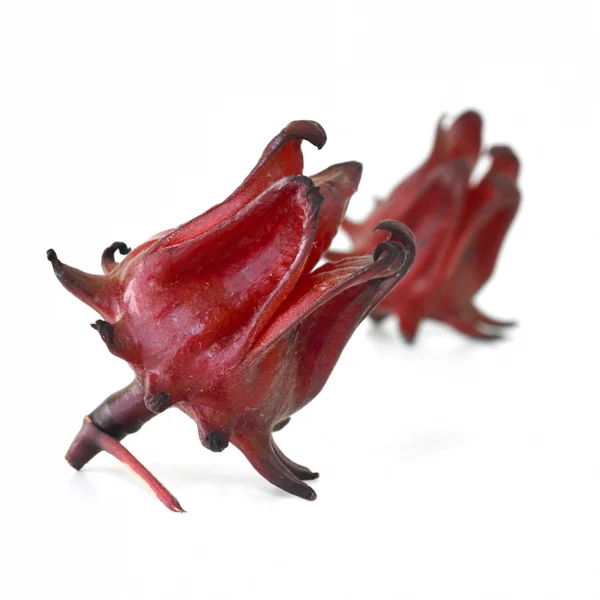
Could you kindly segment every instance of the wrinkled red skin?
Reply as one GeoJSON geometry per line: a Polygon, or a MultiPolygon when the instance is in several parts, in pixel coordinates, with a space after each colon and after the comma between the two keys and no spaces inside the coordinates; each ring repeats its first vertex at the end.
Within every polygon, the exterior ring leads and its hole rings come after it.
{"type": "Polygon", "coordinates": [[[335,165],[311,178],[302,176],[303,160],[300,145],[304,139],[321,148],[326,141],[325,132],[316,122],[293,121],[268,145],[255,169],[226,201],[180,227],[161,233],[132,251],[119,241],[102,254],[103,275],[91,275],[61,263],[52,249],[47,254],[63,287],[100,313],[102,319],[93,324],[111,352],[129,363],[135,374],[133,383],[111,396],[88,416],[65,457],[78,470],[103,449],[128,465],[149,484],[161,501],[173,511],[183,510],[175,498],[118,442],[168,407],[177,406],[196,422],[202,444],[213,451],[221,451],[230,443],[239,448],[262,476],[287,492],[312,501],[317,495],[304,481],[319,475],[287,458],[276,445],[271,434],[285,425],[291,416],[318,395],[355,328],[407,272],[414,259],[414,238],[405,226],[390,220],[378,225],[390,238],[371,247],[368,255],[342,259],[313,269],[333,240],[361,176],[362,165],[352,162],[335,165]],[[127,255],[118,265],[113,258],[116,251],[127,255]]]}
{"type": "Polygon", "coordinates": [[[353,240],[354,250],[350,253],[328,253],[330,258],[359,254],[381,241],[380,233],[373,232],[373,226],[385,218],[403,221],[412,231],[417,241],[418,251],[414,266],[400,284],[389,293],[370,316],[378,322],[391,314],[399,316],[401,333],[408,342],[413,342],[420,322],[426,318],[444,322],[470,337],[485,340],[500,339],[500,329],[515,323],[498,321],[482,314],[473,304],[473,298],[491,276],[504,238],[519,206],[520,194],[516,184],[520,163],[510,148],[496,145],[488,151],[492,165],[478,184],[469,184],[473,168],[481,153],[482,119],[476,112],[468,111],[459,116],[450,128],[445,128],[440,121],[432,151],[425,163],[398,185],[386,200],[379,203],[366,221],[360,225],[346,220],[341,224],[353,240]]]}

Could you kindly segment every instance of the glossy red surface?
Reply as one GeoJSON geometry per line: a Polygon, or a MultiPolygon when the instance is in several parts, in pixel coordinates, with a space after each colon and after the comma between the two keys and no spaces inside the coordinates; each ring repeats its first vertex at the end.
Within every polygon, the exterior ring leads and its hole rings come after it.
{"type": "Polygon", "coordinates": [[[132,251],[119,241],[111,246],[102,255],[103,275],[90,275],[61,263],[53,250],[47,252],[59,280],[71,292],[98,312],[104,319],[93,324],[112,353],[131,364],[136,378],[127,388],[113,395],[88,416],[66,459],[79,469],[101,449],[112,453],[146,479],[162,501],[173,510],[181,509],[174,497],[119,444],[119,440],[138,429],[155,414],[175,405],[196,421],[201,442],[212,451],[222,451],[230,442],[239,448],[259,473],[276,486],[305,499],[315,499],[315,492],[303,481],[318,476],[284,456],[272,439],[272,431],[286,424],[289,417],[315,397],[321,390],[355,328],[406,273],[414,257],[414,240],[406,227],[391,220],[380,224],[383,240],[369,248],[367,255],[342,259],[314,269],[334,237],[361,177],[362,165],[352,162],[335,165],[310,178],[303,176],[302,139],[320,147],[326,142],[325,132],[316,122],[298,121],[290,124],[270,143],[250,175],[226,201],[180,227],[161,233],[132,251]],[[115,251],[127,254],[120,264],[114,261],[115,251]]]}
{"type": "MultiPolygon", "coordinates": [[[[398,185],[386,200],[379,202],[367,220],[361,225],[345,220],[343,226],[354,242],[354,254],[361,254],[381,240],[380,234],[373,232],[373,227],[383,219],[395,219],[403,222],[412,230],[417,242],[417,255],[414,266],[400,284],[386,296],[371,315],[376,321],[392,314],[399,316],[401,332],[407,341],[413,341],[420,322],[426,318],[442,321],[469,336],[480,339],[496,339],[500,337],[500,328],[514,323],[498,321],[486,316],[475,307],[472,299],[492,275],[504,238],[516,214],[520,201],[520,194],[516,184],[520,163],[510,148],[496,145],[487,152],[491,160],[489,170],[478,183],[470,182],[474,166],[481,154],[482,119],[476,112],[468,111],[459,116],[448,129],[440,121],[431,153],[425,163],[398,185]]],[[[330,253],[331,258],[339,258],[342,253],[330,253]]]]}

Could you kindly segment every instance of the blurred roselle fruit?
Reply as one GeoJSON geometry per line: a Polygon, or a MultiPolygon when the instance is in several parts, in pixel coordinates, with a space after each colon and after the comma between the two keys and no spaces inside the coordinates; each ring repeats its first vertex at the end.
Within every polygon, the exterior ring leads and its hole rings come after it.
{"type": "Polygon", "coordinates": [[[52,249],[47,254],[61,285],[103,316],[93,325],[112,353],[128,362],[136,375],[132,383],[108,398],[86,417],[65,458],[78,470],[102,450],[111,453],[142,477],[166,506],[178,512],[182,507],[164,486],[119,443],[169,406],[177,406],[196,422],[203,446],[218,453],[231,443],[241,450],[256,470],[271,483],[292,494],[312,501],[317,495],[305,482],[319,475],[285,457],[271,434],[285,425],[293,414],[318,395],[355,328],[406,273],[414,258],[414,238],[405,226],[389,219],[377,225],[387,239],[374,244],[367,255],[347,258],[315,267],[333,239],[361,176],[361,164],[352,162],[335,165],[310,178],[303,176],[302,139],[322,148],[327,138],[321,126],[311,121],[293,121],[274,138],[242,185],[225,201],[178,228],[163,232],[131,251],[123,242],[114,243],[102,254],[103,275],[92,275],[63,264],[52,249]],[[116,251],[127,256],[119,264],[113,259],[116,251]]]}
{"type": "Polygon", "coordinates": [[[396,187],[385,201],[380,201],[364,223],[358,224],[345,220],[342,225],[353,241],[352,253],[329,253],[332,259],[364,252],[381,240],[381,233],[373,231],[374,225],[385,219],[395,219],[403,222],[413,231],[417,244],[417,255],[414,266],[400,284],[384,298],[370,316],[378,322],[390,314],[399,316],[401,333],[408,342],[413,341],[421,321],[426,318],[444,322],[470,337],[489,340],[501,338],[500,330],[515,323],[495,320],[481,313],[473,303],[473,298],[491,276],[503,241],[518,209],[520,194],[516,184],[520,163],[511,149],[505,146],[493,146],[486,153],[490,159],[489,170],[478,183],[470,182],[474,167],[481,154],[482,122],[481,116],[472,110],[460,115],[448,129],[440,120],[431,154],[423,164],[396,187]]]}

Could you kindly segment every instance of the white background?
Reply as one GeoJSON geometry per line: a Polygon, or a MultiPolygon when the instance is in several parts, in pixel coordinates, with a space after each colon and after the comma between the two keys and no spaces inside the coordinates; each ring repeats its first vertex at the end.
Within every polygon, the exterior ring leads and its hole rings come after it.
{"type": "Polygon", "coordinates": [[[599,110],[600,7],[596,1],[315,2],[32,2],[7,0],[0,7],[0,193],[3,223],[1,485],[1,598],[122,599],[254,598],[427,599],[600,599],[600,402],[597,379],[598,360],[599,110]],[[130,379],[128,367],[110,355],[88,324],[97,317],[58,285],[44,254],[52,246],[67,263],[97,273],[101,251],[116,239],[135,245],[156,232],[195,216],[230,193],[254,164],[266,143],[291,119],[315,119],[324,126],[330,138],[322,152],[305,145],[307,174],[344,160],[362,160],[366,171],[350,215],[361,216],[427,154],[437,116],[472,107],[484,112],[486,143],[510,143],[521,157],[523,202],[494,277],[479,298],[479,307],[492,315],[521,321],[506,342],[490,346],[472,342],[439,325],[426,324],[415,348],[404,347],[391,321],[378,333],[368,321],[355,333],[323,393],[277,437],[286,454],[321,473],[313,504],[288,496],[261,479],[234,447],[217,456],[201,448],[193,423],[176,410],[155,420],[125,443],[178,497],[188,514],[170,514],[136,478],[110,456],[100,455],[81,474],[71,470],[62,458],[85,413],[130,379]]]}

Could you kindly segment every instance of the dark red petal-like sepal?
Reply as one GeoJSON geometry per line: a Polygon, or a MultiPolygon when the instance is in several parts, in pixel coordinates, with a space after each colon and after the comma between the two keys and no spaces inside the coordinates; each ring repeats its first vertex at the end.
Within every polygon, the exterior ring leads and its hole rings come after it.
{"type": "Polygon", "coordinates": [[[315,396],[325,383],[341,352],[355,329],[384,296],[394,288],[410,268],[415,258],[415,242],[410,230],[404,225],[395,221],[385,221],[378,226],[378,230],[388,232],[389,239],[378,244],[371,255],[349,258],[325,264],[302,280],[257,342],[248,357],[249,362],[260,356],[268,356],[270,352],[278,352],[278,345],[286,345],[291,337],[300,350],[293,358],[297,363],[298,379],[292,399],[295,411],[315,396]]]}
{"type": "Polygon", "coordinates": [[[357,189],[362,175],[362,165],[357,162],[348,162],[331,167],[311,177],[314,183],[319,189],[324,199],[319,216],[319,222],[312,251],[305,266],[305,271],[310,271],[318,262],[331,244],[345,215],[348,204],[350,199],[357,189]]]}
{"type": "Polygon", "coordinates": [[[201,235],[231,218],[247,204],[281,178],[303,174],[303,158],[301,150],[301,142],[305,139],[320,149],[326,143],[326,133],[318,123],[311,121],[294,121],[285,127],[267,146],[257,164],[237,190],[222,203],[214,207],[202,215],[173,231],[165,242],[169,245],[175,245],[201,235]]]}

